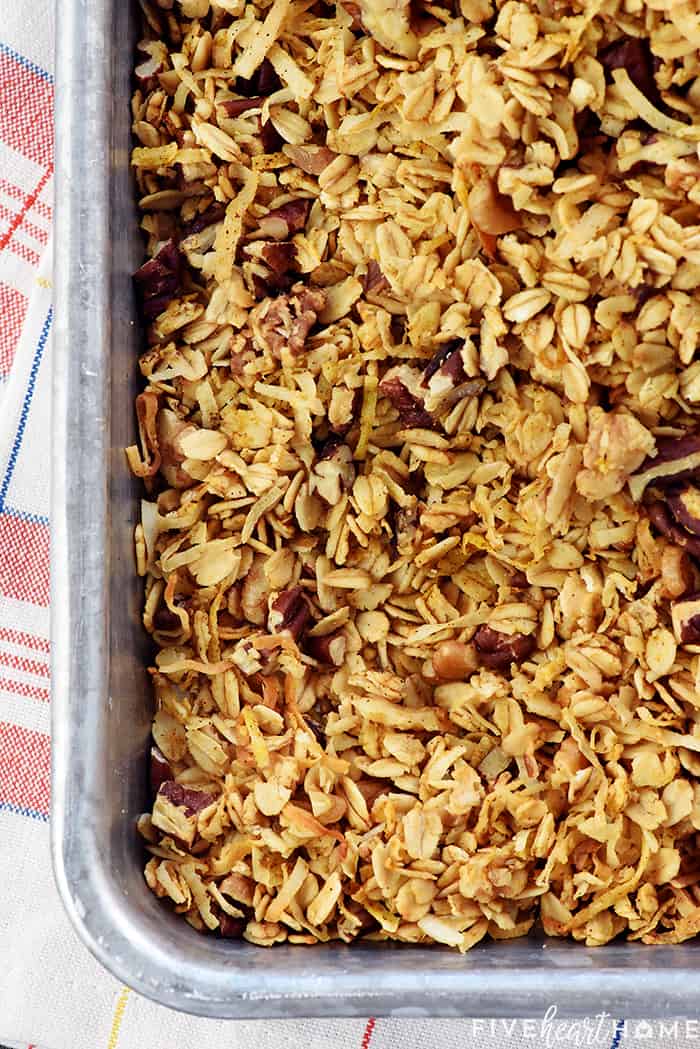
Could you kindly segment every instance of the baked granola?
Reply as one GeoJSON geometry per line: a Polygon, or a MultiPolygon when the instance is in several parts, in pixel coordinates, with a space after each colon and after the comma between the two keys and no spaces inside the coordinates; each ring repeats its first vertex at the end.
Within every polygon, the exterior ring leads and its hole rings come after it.
{"type": "Polygon", "coordinates": [[[140,442],[127,455],[147,491],[136,536],[138,570],[146,585],[144,624],[154,640],[153,806],[138,822],[149,849],[146,882],[195,928],[264,945],[364,938],[470,947],[482,939],[520,937],[538,921],[546,933],[599,945],[621,934],[648,943],[680,943],[700,930],[700,358],[700,9],[696,0],[453,0],[426,4],[405,0],[140,0],[145,21],[133,103],[133,165],[150,259],[135,275],[148,337],[140,365],[146,386],[137,401],[140,442]]]}

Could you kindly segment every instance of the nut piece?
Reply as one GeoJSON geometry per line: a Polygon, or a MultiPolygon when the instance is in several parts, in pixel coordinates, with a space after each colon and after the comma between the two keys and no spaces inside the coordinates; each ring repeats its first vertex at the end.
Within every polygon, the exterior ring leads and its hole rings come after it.
{"type": "Polygon", "coordinates": [[[682,488],[669,493],[668,498],[668,505],[677,523],[693,535],[700,537],[700,490],[694,485],[687,484],[682,488]]]}
{"type": "Polygon", "coordinates": [[[700,644],[700,591],[696,591],[683,599],[674,603],[671,610],[672,623],[676,639],[679,644],[689,644],[696,645],[700,644]]]}
{"type": "Polygon", "coordinates": [[[426,388],[425,399],[425,408],[430,413],[451,407],[464,398],[478,395],[485,389],[486,383],[482,378],[469,378],[465,369],[464,344],[451,342],[439,350],[428,363],[424,371],[421,385],[426,388]]]}
{"type": "Polygon", "coordinates": [[[168,781],[172,781],[173,775],[172,768],[160,749],[154,745],[151,747],[150,768],[150,783],[153,793],[157,794],[162,786],[168,781]]]}
{"type": "Polygon", "coordinates": [[[379,386],[380,392],[386,396],[398,412],[402,424],[406,427],[415,427],[427,429],[435,429],[434,421],[423,405],[424,392],[421,387],[421,377],[419,372],[407,365],[402,364],[389,369],[379,386]]]}
{"type": "Polygon", "coordinates": [[[273,210],[259,220],[259,225],[264,234],[276,240],[284,240],[291,235],[304,229],[307,221],[311,202],[307,199],[297,199],[288,202],[273,210]]]}
{"type": "Polygon", "coordinates": [[[186,816],[192,816],[210,805],[216,798],[216,794],[185,787],[181,784],[173,780],[163,781],[160,787],[158,793],[174,805],[184,808],[186,816]]]}
{"type": "Polygon", "coordinates": [[[302,588],[298,586],[280,593],[272,604],[268,618],[268,630],[278,633],[288,632],[295,641],[299,640],[304,632],[311,617],[308,606],[304,598],[302,588]]]}
{"type": "Polygon", "coordinates": [[[341,633],[308,638],[305,643],[305,652],[320,663],[336,666],[341,666],[344,660],[347,644],[345,636],[341,633]]]}
{"type": "MultiPolygon", "coordinates": [[[[206,210],[187,223],[183,224],[182,229],[183,240],[198,233],[223,220],[226,212],[226,204],[215,202],[209,206],[206,210]]],[[[187,248],[188,244],[183,244],[183,247],[187,248]]]]}
{"type": "Polygon", "coordinates": [[[629,480],[629,488],[634,500],[639,501],[646,487],[652,483],[659,487],[700,475],[700,432],[679,437],[659,438],[656,443],[656,454],[647,458],[642,464],[640,469],[629,480]]]}
{"type": "Polygon", "coordinates": [[[235,918],[223,912],[219,915],[219,930],[220,934],[223,938],[242,939],[247,923],[246,917],[240,918],[235,918]]]}
{"type": "Polygon", "coordinates": [[[371,295],[378,297],[378,300],[381,304],[381,297],[390,290],[390,283],[375,260],[369,260],[367,264],[367,269],[363,279],[363,286],[365,293],[372,302],[371,295]]]}
{"type": "Polygon", "coordinates": [[[256,341],[269,348],[270,352],[279,359],[286,346],[293,355],[299,355],[304,347],[307,335],[317,320],[319,314],[326,304],[326,292],[322,289],[310,289],[300,284],[294,286],[290,295],[284,295],[261,303],[256,316],[256,341]]]}
{"type": "Polygon", "coordinates": [[[285,144],[282,150],[300,169],[309,174],[319,175],[338,155],[326,147],[308,144],[301,145],[285,144]]]}
{"type": "Polygon", "coordinates": [[[321,498],[331,506],[337,505],[343,491],[347,491],[352,487],[356,474],[352,456],[352,452],[348,445],[344,444],[339,437],[334,435],[328,438],[318,453],[318,460],[311,475],[312,491],[317,491],[321,498]]]}
{"type": "Polygon", "coordinates": [[[661,534],[693,556],[700,557],[700,536],[692,535],[673,520],[669,506],[659,500],[649,505],[648,511],[649,517],[652,523],[661,534]]]}
{"type": "Polygon", "coordinates": [[[482,625],[477,630],[474,636],[474,641],[480,662],[491,669],[506,670],[514,663],[518,665],[528,658],[535,651],[536,643],[534,635],[513,634],[509,636],[486,625],[482,625]]]}
{"type": "Polygon", "coordinates": [[[219,104],[228,118],[234,118],[251,109],[261,108],[265,100],[262,96],[252,96],[248,98],[245,97],[236,99],[225,100],[219,104]]]}
{"type": "Polygon", "coordinates": [[[474,646],[453,640],[444,642],[438,646],[432,658],[433,669],[438,677],[450,681],[464,680],[478,668],[479,660],[474,646]]]}
{"type": "Polygon", "coordinates": [[[654,75],[654,61],[648,40],[644,38],[623,37],[599,53],[598,59],[605,70],[610,75],[614,69],[625,68],[635,86],[643,93],[648,100],[658,107],[661,101],[661,97],[654,75]]]}
{"type": "Polygon", "coordinates": [[[143,315],[148,321],[158,316],[181,291],[182,281],[182,258],[174,240],[170,239],[161,247],[156,256],[149,260],[136,271],[133,277],[140,295],[143,315]]]}
{"type": "Polygon", "coordinates": [[[139,51],[149,56],[136,66],[134,71],[137,79],[144,82],[164,70],[169,58],[167,45],[163,41],[151,40],[141,40],[137,46],[139,51]]]}

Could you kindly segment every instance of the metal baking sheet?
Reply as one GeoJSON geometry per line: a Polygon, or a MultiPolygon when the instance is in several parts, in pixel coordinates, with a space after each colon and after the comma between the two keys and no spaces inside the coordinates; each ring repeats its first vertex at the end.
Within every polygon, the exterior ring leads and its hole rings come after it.
{"type": "Polygon", "coordinates": [[[134,440],[133,399],[137,383],[138,336],[130,277],[143,255],[129,173],[130,81],[136,14],[127,0],[61,0],[58,7],[56,229],[52,549],[53,696],[53,852],[56,877],[66,909],[84,942],[107,969],[139,992],[170,1007],[212,1017],[374,1016],[538,1016],[554,1003],[560,1016],[587,1016],[604,1010],[616,1017],[686,1015],[696,1012],[698,944],[656,948],[622,943],[594,949],[556,940],[524,940],[482,944],[464,956],[442,948],[372,945],[281,946],[268,949],[202,936],[167,911],[147,889],[142,876],[143,857],[133,823],[146,804],[146,757],[151,701],[144,669],[147,651],[140,620],[141,589],[133,570],[132,536],[139,491],[127,470],[122,448],[134,440]]]}

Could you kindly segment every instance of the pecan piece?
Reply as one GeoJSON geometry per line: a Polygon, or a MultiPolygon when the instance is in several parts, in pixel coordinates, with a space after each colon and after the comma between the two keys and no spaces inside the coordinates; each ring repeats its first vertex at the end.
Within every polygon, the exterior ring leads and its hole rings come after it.
{"type": "Polygon", "coordinates": [[[290,242],[279,242],[273,241],[263,245],[261,252],[261,256],[275,276],[281,276],[287,274],[293,267],[297,257],[297,250],[295,245],[290,242]]]}
{"type": "Polygon", "coordinates": [[[264,154],[270,154],[280,151],[284,141],[271,120],[263,121],[260,118],[260,137],[264,154]]]}
{"type": "Polygon", "coordinates": [[[671,610],[672,625],[676,639],[679,644],[689,644],[696,645],[700,644],[700,592],[696,591],[673,604],[671,610]]]}
{"type": "Polygon", "coordinates": [[[648,515],[651,522],[662,535],[694,557],[700,557],[700,537],[689,533],[674,520],[668,506],[660,501],[656,501],[649,506],[648,515]]]}
{"type": "Polygon", "coordinates": [[[514,663],[518,665],[527,659],[535,651],[536,643],[534,635],[514,634],[510,635],[495,630],[487,625],[482,625],[477,630],[474,636],[474,643],[476,647],[480,662],[491,669],[506,670],[514,663]]]}
{"type": "Polygon", "coordinates": [[[219,932],[222,938],[238,939],[242,939],[248,921],[247,917],[235,918],[222,911],[219,915],[219,932]]]}
{"type": "Polygon", "coordinates": [[[700,537],[700,491],[695,485],[687,484],[681,488],[670,492],[668,496],[668,504],[672,514],[678,524],[694,536],[700,537]]]}
{"type": "Polygon", "coordinates": [[[436,428],[434,421],[426,410],[423,401],[423,393],[420,382],[420,373],[408,366],[403,364],[390,368],[379,385],[380,392],[387,397],[397,411],[403,426],[430,429],[436,428]]]}
{"type": "Polygon", "coordinates": [[[146,320],[152,320],[162,312],[173,298],[177,297],[182,287],[182,258],[174,239],[169,239],[160,249],[156,255],[145,263],[134,273],[133,278],[140,295],[142,312],[146,320]]]}
{"type": "Polygon", "coordinates": [[[139,81],[146,82],[165,69],[169,58],[167,45],[163,42],[158,40],[141,40],[137,46],[138,50],[148,56],[134,68],[135,75],[139,81]]]}
{"type": "Polygon", "coordinates": [[[183,808],[186,816],[190,817],[207,807],[216,800],[216,795],[208,792],[186,787],[173,780],[166,780],[159,787],[158,794],[164,797],[174,805],[183,808]]]}
{"type": "Polygon", "coordinates": [[[318,315],[326,304],[326,292],[322,289],[311,289],[299,284],[292,288],[292,294],[282,296],[262,303],[257,319],[260,338],[274,356],[280,359],[283,348],[288,347],[292,354],[297,355],[303,350],[308,333],[316,322],[318,315]]]}
{"type": "Polygon", "coordinates": [[[151,789],[154,795],[158,793],[161,787],[168,781],[173,782],[172,778],[173,774],[171,766],[161,751],[157,746],[153,745],[150,752],[150,781],[151,789]]]}
{"type": "Polygon", "coordinates": [[[163,606],[158,609],[153,617],[153,625],[154,629],[160,632],[172,632],[181,630],[181,623],[179,617],[167,607],[163,606]]]}
{"type": "Polygon", "coordinates": [[[363,278],[363,289],[366,295],[371,293],[376,296],[387,292],[391,289],[389,282],[376,261],[370,260],[368,263],[366,272],[363,278]]]}
{"type": "Polygon", "coordinates": [[[679,437],[659,437],[656,442],[656,453],[646,458],[636,473],[629,478],[629,486],[633,499],[638,502],[649,483],[661,487],[689,478],[700,476],[700,433],[689,433],[679,437]]]}
{"type": "Polygon", "coordinates": [[[308,174],[319,175],[336,158],[337,154],[324,146],[305,144],[301,145],[285,144],[282,151],[292,160],[295,165],[308,174]]]}
{"type": "Polygon", "coordinates": [[[268,618],[268,630],[278,633],[288,632],[295,641],[299,641],[304,632],[311,617],[307,603],[303,595],[302,586],[297,586],[289,590],[281,592],[272,604],[268,618]]]}
{"type": "Polygon", "coordinates": [[[342,632],[318,637],[311,637],[306,640],[305,647],[307,654],[320,663],[335,666],[341,666],[345,657],[346,645],[346,640],[342,632]]]}
{"type": "Polygon", "coordinates": [[[343,442],[335,434],[327,440],[318,453],[317,460],[311,476],[313,489],[331,506],[335,506],[339,502],[342,492],[348,490],[354,482],[356,473],[353,463],[352,452],[348,445],[343,442]]]}
{"type": "Polygon", "coordinates": [[[281,88],[282,84],[270,60],[266,57],[253,75],[249,78],[237,77],[235,88],[239,95],[247,97],[260,96],[267,97],[281,88]]]}
{"type": "Polygon", "coordinates": [[[208,207],[205,211],[197,215],[191,220],[183,225],[182,230],[183,239],[200,232],[209,227],[223,220],[226,212],[226,204],[215,202],[208,207]]]}
{"type": "Polygon", "coordinates": [[[654,74],[655,60],[650,48],[649,41],[645,38],[624,37],[599,52],[598,59],[609,77],[615,69],[624,68],[634,84],[656,108],[663,104],[654,74]]]}
{"type": "Polygon", "coordinates": [[[462,351],[462,344],[451,342],[438,351],[428,363],[423,373],[422,386],[426,388],[425,403],[426,409],[431,413],[450,407],[465,398],[477,395],[483,391],[486,385],[485,381],[480,378],[469,379],[466,373],[462,351]]]}
{"type": "Polygon", "coordinates": [[[265,100],[262,96],[251,96],[225,100],[219,104],[228,118],[234,118],[251,109],[260,108],[263,104],[265,100]]]}
{"type": "Polygon", "coordinates": [[[306,199],[294,199],[270,211],[259,220],[259,225],[264,234],[276,240],[285,240],[294,233],[304,229],[307,221],[310,209],[310,201],[306,199]]]}

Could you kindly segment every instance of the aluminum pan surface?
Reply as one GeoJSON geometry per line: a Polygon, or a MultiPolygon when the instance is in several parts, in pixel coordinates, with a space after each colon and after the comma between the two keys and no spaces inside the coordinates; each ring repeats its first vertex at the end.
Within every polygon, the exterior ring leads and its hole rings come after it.
{"type": "Polygon", "coordinates": [[[146,649],[139,614],[140,595],[133,572],[131,539],[139,489],[128,476],[122,448],[134,438],[132,399],[135,391],[138,344],[129,275],[142,259],[129,177],[129,69],[132,61],[133,13],[127,0],[58,0],[56,236],[52,533],[53,729],[54,744],[52,841],[56,878],[68,913],[89,950],[118,978],[160,1003],[201,1015],[221,1017],[363,1016],[537,1016],[555,1002],[560,1016],[592,1015],[603,1009],[618,1017],[694,1014],[698,945],[658,948],[615,944],[593,950],[564,942],[523,940],[481,945],[463,957],[446,950],[376,945],[260,948],[200,936],[165,910],[145,887],[133,821],[146,802],[145,762],[150,702],[143,667],[146,649]]]}

